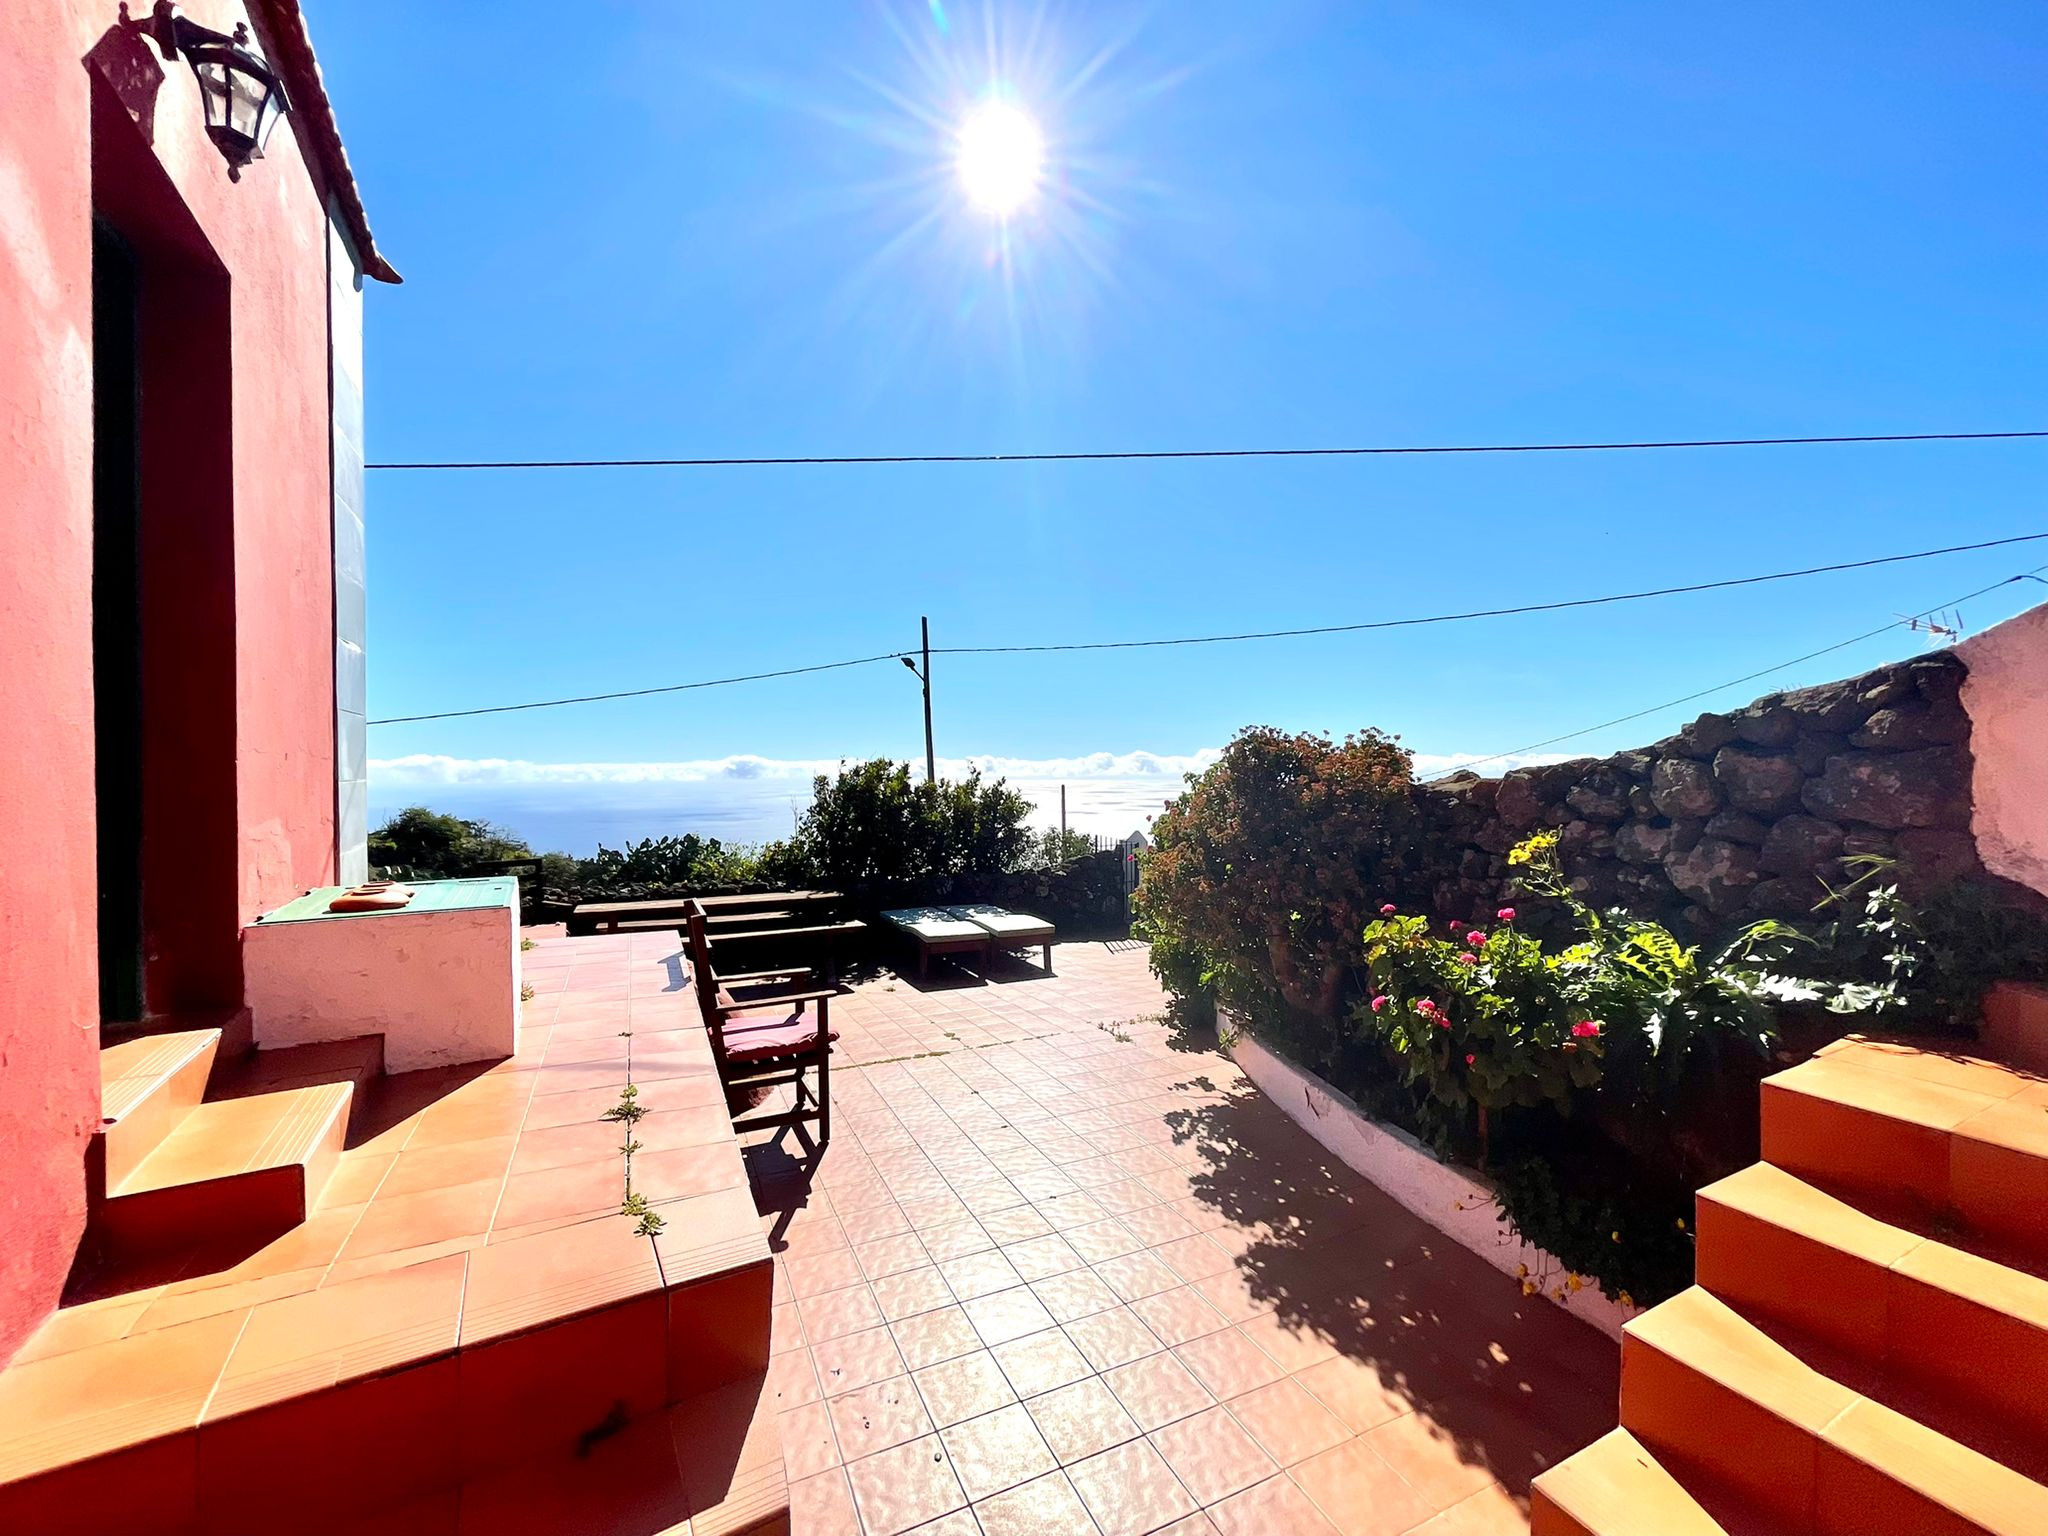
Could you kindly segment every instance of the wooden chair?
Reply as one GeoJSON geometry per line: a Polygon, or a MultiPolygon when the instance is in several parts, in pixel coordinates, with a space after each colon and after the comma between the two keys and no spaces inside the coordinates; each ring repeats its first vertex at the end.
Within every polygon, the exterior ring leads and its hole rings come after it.
{"type": "Polygon", "coordinates": [[[738,1133],[818,1121],[817,1147],[822,1150],[830,1136],[829,1083],[830,1046],[836,1035],[829,1025],[829,1000],[838,993],[837,985],[803,990],[778,990],[771,983],[808,983],[815,973],[803,967],[721,977],[713,968],[703,911],[693,905],[684,922],[695,988],[721,1081],[729,1097],[756,1089],[792,1085],[796,1104],[790,1112],[747,1116],[732,1123],[738,1133]],[[815,1087],[805,1082],[805,1069],[815,1071],[815,1087]],[[737,985],[749,994],[742,1000],[731,989],[737,985]],[[815,1015],[806,1016],[804,1009],[815,1002],[815,1015]]]}

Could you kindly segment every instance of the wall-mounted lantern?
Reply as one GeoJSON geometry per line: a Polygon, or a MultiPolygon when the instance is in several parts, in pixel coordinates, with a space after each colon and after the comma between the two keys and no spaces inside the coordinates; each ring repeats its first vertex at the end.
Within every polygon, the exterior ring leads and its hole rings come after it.
{"type": "Polygon", "coordinates": [[[251,43],[246,23],[238,23],[232,36],[213,31],[178,14],[173,0],[156,0],[151,16],[142,26],[168,61],[182,56],[193,70],[201,93],[207,134],[228,163],[231,178],[238,179],[241,168],[260,157],[276,122],[292,108],[282,82],[251,43]]]}

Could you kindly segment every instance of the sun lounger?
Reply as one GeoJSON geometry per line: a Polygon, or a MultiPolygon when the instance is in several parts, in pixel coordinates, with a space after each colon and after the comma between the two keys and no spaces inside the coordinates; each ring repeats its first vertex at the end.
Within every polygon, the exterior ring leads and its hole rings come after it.
{"type": "Polygon", "coordinates": [[[888,910],[881,914],[883,920],[914,943],[918,957],[918,973],[921,978],[927,975],[930,958],[935,955],[970,952],[981,956],[985,963],[990,950],[991,934],[987,928],[946,908],[926,907],[888,910]]]}
{"type": "Polygon", "coordinates": [[[992,949],[1026,949],[1039,946],[1042,950],[1044,970],[1051,972],[1051,944],[1055,936],[1055,925],[1040,918],[984,904],[947,907],[945,911],[974,923],[989,932],[992,949]]]}

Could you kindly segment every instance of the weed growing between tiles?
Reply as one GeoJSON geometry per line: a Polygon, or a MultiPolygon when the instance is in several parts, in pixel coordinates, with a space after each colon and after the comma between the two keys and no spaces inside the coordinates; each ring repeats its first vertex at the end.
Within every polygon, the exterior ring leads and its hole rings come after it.
{"type": "Polygon", "coordinates": [[[652,1236],[661,1232],[666,1220],[653,1210],[644,1196],[632,1188],[632,1157],[643,1147],[635,1135],[635,1126],[649,1111],[640,1103],[637,1086],[632,1082],[631,1053],[632,1030],[622,1030],[619,1035],[626,1040],[626,1080],[618,1103],[605,1111],[601,1119],[623,1125],[626,1139],[621,1147],[624,1185],[620,1213],[636,1219],[635,1231],[637,1235],[652,1236]]]}

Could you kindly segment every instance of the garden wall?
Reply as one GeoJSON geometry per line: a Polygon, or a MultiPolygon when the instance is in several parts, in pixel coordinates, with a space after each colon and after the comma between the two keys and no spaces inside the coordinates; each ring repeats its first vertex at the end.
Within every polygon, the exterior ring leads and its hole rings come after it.
{"type": "MultiPolygon", "coordinates": [[[[1962,702],[1967,665],[1955,652],[1941,652],[1882,667],[1852,679],[1766,696],[1732,713],[1704,713],[1676,734],[1641,749],[1513,771],[1495,780],[1462,773],[1424,787],[1443,826],[1441,871],[1434,883],[1434,905],[1442,915],[1478,920],[1516,893],[1505,854],[1532,831],[1558,829],[1562,860],[1582,898],[1595,906],[1618,905],[1697,937],[1761,917],[1800,918],[1845,878],[1843,859],[1862,853],[1896,858],[1908,890],[1985,873],[1972,832],[1972,721],[1962,702]]],[[[2048,742],[2035,742],[2036,774],[2048,742]]]]}

